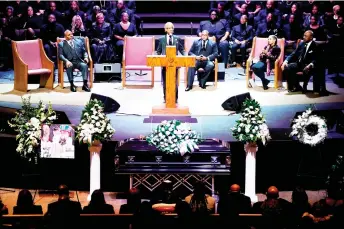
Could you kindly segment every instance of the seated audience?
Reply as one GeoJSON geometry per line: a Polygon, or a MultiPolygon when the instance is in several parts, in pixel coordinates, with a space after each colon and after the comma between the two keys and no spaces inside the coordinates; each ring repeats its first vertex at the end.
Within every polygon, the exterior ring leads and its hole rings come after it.
{"type": "Polygon", "coordinates": [[[304,214],[305,213],[310,212],[311,208],[311,206],[308,200],[308,196],[306,192],[303,188],[298,186],[298,187],[295,188],[292,193],[292,210],[294,219],[296,224],[299,224],[301,219],[304,214]]]}
{"type": "Polygon", "coordinates": [[[268,188],[266,195],[267,199],[263,201],[259,201],[253,205],[253,212],[257,214],[262,214],[265,218],[266,219],[265,223],[267,223],[269,228],[284,228],[290,223],[289,219],[291,212],[291,203],[285,200],[286,199],[279,198],[279,193],[278,189],[274,186],[272,186],[268,188]]]}
{"type": "Polygon", "coordinates": [[[3,203],[1,197],[0,198],[0,217],[3,215],[7,215],[8,213],[8,209],[6,205],[4,204],[3,203]]]}
{"type": "Polygon", "coordinates": [[[127,12],[129,19],[130,22],[135,25],[135,20],[134,13],[129,9],[125,5],[123,0],[120,0],[116,2],[116,5],[114,9],[110,10],[109,15],[109,21],[113,28],[117,23],[121,22],[122,13],[125,12],[127,12]]]}
{"type": "Polygon", "coordinates": [[[222,61],[225,65],[225,67],[227,67],[228,61],[229,45],[228,40],[230,33],[230,31],[228,21],[221,19],[218,18],[218,11],[212,8],[209,12],[210,16],[210,20],[202,21],[199,28],[197,32],[199,37],[201,37],[201,35],[202,31],[206,30],[209,32],[209,36],[211,37],[215,37],[217,46],[220,54],[221,54],[222,61]]]}
{"type": "Polygon", "coordinates": [[[193,188],[193,193],[189,195],[185,198],[185,201],[190,205],[192,213],[194,214],[201,215],[207,215],[215,212],[215,206],[216,200],[212,197],[206,193],[206,187],[204,183],[200,181],[197,181],[193,188]]]}
{"type": "Polygon", "coordinates": [[[127,199],[127,203],[120,206],[119,214],[133,214],[139,210],[141,203],[141,198],[139,190],[135,188],[131,188],[129,191],[127,199]]]}
{"type": "Polygon", "coordinates": [[[288,82],[288,91],[293,92],[302,91],[303,93],[307,93],[307,86],[316,64],[317,56],[317,46],[313,39],[313,31],[307,31],[304,33],[303,42],[299,44],[296,50],[286,58],[281,67],[284,75],[288,82]],[[301,77],[303,77],[304,83],[302,88],[299,83],[301,80],[301,77]],[[302,72],[302,76],[300,76],[298,72],[302,72]]]}
{"type": "Polygon", "coordinates": [[[57,11],[56,3],[52,1],[50,2],[49,3],[49,8],[44,11],[44,22],[45,24],[48,23],[48,19],[50,14],[54,14],[54,15],[56,19],[57,23],[63,23],[62,17],[63,17],[62,13],[58,10],[57,11]]]}
{"type": "Polygon", "coordinates": [[[115,214],[113,206],[109,204],[106,204],[103,192],[100,190],[96,190],[92,192],[91,199],[88,205],[84,207],[82,213],[85,214],[115,214]]]}
{"type": "Polygon", "coordinates": [[[72,20],[72,21],[70,29],[73,34],[73,36],[82,36],[82,37],[86,36],[86,32],[82,19],[79,15],[75,15],[72,20]]]}
{"type": "Polygon", "coordinates": [[[238,214],[245,213],[251,213],[252,210],[251,201],[250,197],[247,196],[242,193],[241,192],[240,187],[238,184],[234,184],[230,186],[230,191],[228,194],[222,195],[221,194],[218,206],[218,212],[220,216],[227,217],[236,217],[240,215],[238,214]]]}
{"type": "Polygon", "coordinates": [[[0,70],[6,70],[13,67],[13,63],[12,50],[11,41],[16,39],[15,38],[15,32],[13,28],[9,25],[8,20],[7,18],[1,18],[0,31],[0,70]]]}
{"type": "Polygon", "coordinates": [[[199,82],[199,86],[203,89],[206,89],[206,83],[209,76],[215,66],[213,62],[217,58],[218,52],[217,46],[214,42],[209,39],[209,34],[207,30],[203,30],[201,34],[201,39],[194,41],[189,51],[188,55],[192,56],[196,56],[196,63],[195,67],[188,67],[188,79],[187,86],[185,91],[189,91],[193,89],[194,77],[197,70],[197,77],[199,82]]]}
{"type": "Polygon", "coordinates": [[[33,198],[31,192],[25,189],[24,189],[19,192],[17,200],[17,205],[13,207],[13,214],[43,214],[42,208],[41,205],[34,205],[33,198]]]}
{"type": "Polygon", "coordinates": [[[92,58],[94,61],[94,63],[103,63],[109,61],[111,61],[114,57],[114,53],[111,42],[112,31],[110,23],[105,22],[103,13],[98,13],[96,17],[96,22],[92,23],[92,27],[90,30],[90,36],[92,39],[91,51],[92,53],[92,58]]]}
{"type": "Polygon", "coordinates": [[[261,53],[259,57],[259,61],[253,64],[251,68],[254,74],[261,79],[263,86],[264,90],[268,89],[269,80],[265,78],[265,70],[267,73],[267,75],[270,75],[271,70],[274,68],[276,59],[278,58],[281,52],[280,48],[277,44],[277,37],[274,35],[270,35],[268,38],[268,43],[264,48],[261,53]]]}
{"type": "Polygon", "coordinates": [[[25,36],[22,38],[27,39],[35,39],[39,34],[40,28],[42,27],[43,23],[43,17],[42,15],[38,16],[35,14],[33,9],[30,5],[27,9],[27,11],[26,15],[21,18],[19,24],[18,29],[26,29],[25,36]]]}
{"type": "Polygon", "coordinates": [[[124,41],[124,37],[127,36],[135,36],[137,35],[136,26],[130,22],[129,21],[129,16],[127,12],[123,12],[122,14],[121,21],[115,25],[113,33],[114,35],[116,47],[116,52],[117,54],[120,58],[122,60],[123,51],[124,41]]]}
{"type": "Polygon", "coordinates": [[[310,26],[311,22],[311,17],[314,16],[317,20],[320,27],[324,26],[323,14],[322,16],[319,12],[319,8],[318,5],[313,5],[312,8],[312,10],[310,14],[305,16],[304,22],[303,25],[304,28],[308,28],[310,26]]]}
{"type": "Polygon", "coordinates": [[[288,17],[288,23],[284,24],[283,27],[283,32],[285,40],[285,47],[286,49],[292,47],[290,48],[296,49],[297,43],[299,38],[300,39],[302,36],[302,30],[300,24],[297,22],[294,14],[290,14],[288,17]]]}
{"type": "Polygon", "coordinates": [[[274,8],[276,7],[273,5],[275,4],[274,0],[267,0],[266,4],[266,8],[259,11],[258,15],[254,18],[255,26],[256,26],[261,23],[265,21],[268,14],[271,13],[273,16],[274,20],[276,23],[277,28],[280,28],[281,24],[281,16],[279,10],[274,8]]]}
{"type": "Polygon", "coordinates": [[[64,24],[63,24],[65,28],[68,28],[74,16],[79,15],[82,19],[82,21],[85,21],[84,16],[85,16],[84,12],[80,10],[78,1],[70,1],[70,5],[69,9],[64,12],[64,24]]]}
{"type": "Polygon", "coordinates": [[[255,24],[254,23],[254,19],[253,15],[248,13],[247,8],[247,4],[243,3],[245,4],[242,4],[240,9],[242,9],[238,13],[234,15],[234,19],[232,23],[232,26],[235,26],[240,24],[240,20],[243,15],[246,15],[248,19],[247,18],[247,23],[251,25],[255,24]]]}
{"type": "Polygon", "coordinates": [[[58,196],[58,201],[48,204],[48,209],[46,215],[47,223],[49,228],[58,229],[65,228],[72,229],[79,228],[79,223],[80,215],[82,211],[80,203],[75,201],[70,200],[69,193],[69,188],[65,185],[60,185],[57,190],[58,196]]]}
{"type": "Polygon", "coordinates": [[[238,48],[241,52],[242,64],[243,67],[246,66],[246,50],[249,46],[251,42],[253,39],[253,30],[252,26],[248,25],[247,24],[247,17],[246,15],[242,15],[240,20],[240,24],[236,26],[233,27],[231,34],[231,38],[234,43],[231,48],[231,60],[232,62],[231,67],[235,67],[236,65],[236,54],[238,48]]]}
{"type": "Polygon", "coordinates": [[[274,35],[278,37],[280,37],[280,31],[278,27],[277,27],[275,22],[271,13],[270,12],[267,16],[266,21],[263,22],[259,24],[257,29],[256,32],[256,36],[259,37],[264,37],[266,38],[270,36],[270,35],[274,35]]]}
{"type": "Polygon", "coordinates": [[[64,36],[64,28],[61,24],[57,23],[56,24],[56,19],[54,14],[50,14],[48,18],[48,23],[44,25],[43,26],[40,31],[40,33],[43,43],[45,52],[49,59],[53,61],[54,60],[53,56],[56,56],[57,50],[57,37],[63,38],[64,36]]]}

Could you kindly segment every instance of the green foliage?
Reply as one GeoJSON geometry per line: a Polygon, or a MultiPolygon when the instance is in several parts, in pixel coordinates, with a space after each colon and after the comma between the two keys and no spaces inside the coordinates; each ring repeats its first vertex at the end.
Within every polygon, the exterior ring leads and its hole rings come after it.
{"type": "Polygon", "coordinates": [[[105,140],[110,140],[115,131],[113,127],[111,126],[111,122],[109,118],[105,115],[104,110],[104,104],[100,100],[94,99],[88,102],[83,110],[80,123],[77,128],[76,133],[76,138],[81,142],[87,143],[90,146],[94,140],[104,141],[105,140]]]}
{"type": "Polygon", "coordinates": [[[341,195],[344,195],[344,160],[342,155],[338,155],[338,156],[335,162],[336,163],[331,166],[330,172],[327,178],[326,183],[330,188],[335,188],[338,193],[341,193],[341,195]]]}
{"type": "Polygon", "coordinates": [[[16,151],[23,157],[31,161],[39,156],[36,149],[40,144],[41,128],[43,124],[51,125],[56,118],[56,112],[52,108],[51,102],[49,104],[47,110],[45,104],[40,100],[37,107],[33,107],[30,101],[31,97],[25,98],[22,97],[22,109],[17,112],[15,117],[8,121],[10,127],[11,127],[18,133],[16,137],[18,144],[16,151]]]}

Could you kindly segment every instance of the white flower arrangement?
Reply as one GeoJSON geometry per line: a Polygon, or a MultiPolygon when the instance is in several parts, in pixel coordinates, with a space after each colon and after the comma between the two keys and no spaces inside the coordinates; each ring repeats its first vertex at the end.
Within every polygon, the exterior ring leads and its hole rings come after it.
{"type": "Polygon", "coordinates": [[[271,138],[270,133],[264,117],[261,113],[261,108],[259,104],[256,100],[252,99],[246,99],[243,103],[241,116],[240,119],[236,121],[236,125],[231,129],[234,137],[238,140],[245,143],[255,143],[259,140],[261,140],[264,146],[271,138]]]}
{"type": "Polygon", "coordinates": [[[18,133],[15,140],[18,140],[18,145],[16,151],[24,158],[28,159],[28,161],[35,161],[39,155],[38,151],[34,149],[40,145],[42,125],[45,124],[49,125],[52,124],[53,120],[56,120],[56,112],[52,108],[50,102],[47,111],[46,106],[42,101],[39,102],[37,107],[32,107],[30,100],[30,97],[27,98],[22,98],[22,109],[17,112],[15,117],[8,122],[10,127],[14,128],[18,133]]]}
{"type": "Polygon", "coordinates": [[[104,110],[104,104],[99,100],[95,99],[89,101],[82,113],[80,124],[77,127],[76,134],[76,138],[80,142],[87,143],[89,146],[93,144],[91,143],[96,140],[101,141],[106,140],[110,140],[115,132],[115,130],[112,126],[109,118],[105,115],[104,110]]]}
{"type": "Polygon", "coordinates": [[[313,146],[315,146],[325,140],[327,136],[327,132],[328,132],[326,123],[325,119],[321,118],[320,117],[316,115],[312,115],[312,110],[313,109],[309,108],[308,109],[296,118],[293,120],[292,131],[289,136],[296,136],[301,143],[313,146]]]}
{"type": "Polygon", "coordinates": [[[194,131],[192,131],[190,125],[186,123],[182,123],[181,121],[177,120],[167,121],[165,120],[157,126],[153,133],[146,137],[146,141],[150,144],[155,146],[159,150],[168,154],[179,154],[182,156],[187,153],[191,153],[199,149],[197,145],[200,141],[200,136],[194,131]]]}

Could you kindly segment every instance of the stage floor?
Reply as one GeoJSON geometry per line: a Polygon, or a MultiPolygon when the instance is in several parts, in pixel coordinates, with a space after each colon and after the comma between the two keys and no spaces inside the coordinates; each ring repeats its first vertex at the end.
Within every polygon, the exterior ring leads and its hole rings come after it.
{"type": "MultiPolygon", "coordinates": [[[[161,105],[163,101],[163,95],[159,72],[156,70],[155,85],[154,89],[132,89],[122,88],[120,82],[104,83],[95,83],[92,92],[112,98],[120,104],[120,109],[116,112],[108,115],[116,131],[113,140],[121,140],[132,137],[149,134],[155,126],[163,120],[177,118],[187,122],[191,122],[193,129],[200,132],[203,138],[216,138],[227,141],[233,141],[230,129],[240,116],[231,111],[227,111],[222,108],[221,104],[230,97],[248,92],[261,104],[263,113],[270,128],[288,129],[296,112],[304,111],[310,104],[314,104],[316,109],[320,110],[335,109],[344,109],[344,89],[336,85],[327,75],[327,90],[331,92],[329,96],[321,97],[313,94],[289,93],[285,90],[277,90],[273,88],[264,91],[259,80],[255,88],[246,88],[245,80],[241,69],[237,68],[226,69],[225,81],[219,82],[217,89],[209,82],[207,89],[200,89],[196,80],[193,90],[186,92],[184,82],[180,82],[178,104],[189,107],[192,117],[179,117],[167,116],[161,117],[151,116],[152,106],[161,105]]],[[[39,84],[29,84],[29,92],[21,93],[13,90],[13,83],[0,83],[0,106],[15,108],[21,108],[21,96],[31,96],[31,102],[34,104],[42,100],[46,103],[50,101],[54,109],[65,112],[72,124],[78,125],[84,105],[89,101],[91,94],[81,90],[82,82],[76,82],[79,91],[75,93],[70,92],[68,82],[65,89],[56,89],[51,91],[43,88],[38,88],[39,84]]],[[[334,133],[329,137],[344,137],[344,135],[334,133]]],[[[138,83],[137,78],[127,81],[132,84],[138,83]]],[[[149,74],[142,78],[144,82],[149,78],[149,74]]],[[[312,90],[313,84],[309,83],[308,89],[312,90]]]]}
{"type": "MultiPolygon", "coordinates": [[[[3,203],[7,206],[9,210],[9,214],[12,214],[13,208],[16,204],[18,194],[21,189],[13,189],[3,188],[14,191],[12,192],[2,191],[0,187],[0,193],[3,203]]],[[[57,200],[58,196],[55,194],[40,194],[37,189],[37,193],[33,202],[37,205],[41,205],[43,209],[44,214],[47,210],[47,205],[57,200]]],[[[119,210],[121,205],[126,203],[126,199],[121,199],[117,198],[118,193],[112,192],[104,192],[105,199],[107,203],[113,206],[116,214],[119,214],[119,210]]],[[[326,192],[322,190],[317,191],[307,191],[310,203],[313,203],[325,197],[326,196],[326,192]]],[[[77,194],[82,207],[88,205],[87,197],[89,192],[82,191],[78,191],[77,194]]],[[[292,191],[280,191],[280,197],[285,199],[291,202],[291,197],[292,191]]],[[[77,196],[75,191],[70,191],[70,196],[73,201],[78,201],[77,196]]],[[[264,194],[257,194],[259,202],[266,198],[264,194]]],[[[33,196],[36,190],[30,190],[33,196]]]]}
{"type": "MultiPolygon", "coordinates": [[[[246,92],[250,92],[252,97],[260,102],[270,128],[290,128],[290,122],[293,118],[296,112],[305,110],[308,105],[315,104],[317,110],[336,109],[344,109],[344,94],[343,89],[338,88],[334,85],[328,85],[328,90],[339,94],[323,97],[310,97],[307,95],[299,94],[289,95],[285,92],[273,91],[275,89],[270,89],[266,92],[259,89],[248,89],[243,86],[244,81],[233,81],[220,83],[217,89],[209,87],[206,90],[197,88],[188,92],[184,92],[184,87],[180,86],[179,100],[179,104],[190,107],[191,117],[156,117],[150,116],[152,106],[161,104],[162,100],[162,87],[158,84],[154,89],[115,89],[120,87],[119,83],[95,83],[92,92],[110,97],[116,100],[122,106],[117,112],[107,115],[111,120],[116,132],[113,139],[120,140],[132,137],[149,134],[156,125],[165,119],[179,118],[184,121],[192,123],[192,128],[202,134],[202,138],[216,138],[228,141],[233,141],[232,137],[229,130],[240,116],[232,112],[223,110],[221,106],[222,102],[231,96],[246,92]]],[[[21,96],[31,96],[32,103],[36,103],[40,100],[52,103],[55,110],[64,111],[73,125],[77,125],[80,121],[81,113],[85,105],[90,99],[91,93],[81,92],[71,93],[68,88],[61,90],[50,91],[43,89],[32,90],[24,95],[12,91],[13,85],[0,84],[0,90],[3,94],[0,97],[0,106],[10,107],[19,109],[21,106],[21,96]]],[[[30,85],[30,88],[38,87],[38,85],[30,85]]],[[[336,134],[342,138],[343,135],[336,134]]]]}

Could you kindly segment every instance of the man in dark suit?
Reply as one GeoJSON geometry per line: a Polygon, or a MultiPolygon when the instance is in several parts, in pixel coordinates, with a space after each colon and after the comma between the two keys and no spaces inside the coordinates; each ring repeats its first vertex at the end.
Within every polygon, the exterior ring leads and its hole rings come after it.
{"type": "Polygon", "coordinates": [[[230,193],[223,196],[221,196],[218,207],[218,211],[221,216],[223,216],[228,217],[228,216],[232,217],[239,216],[239,214],[247,213],[251,213],[252,209],[251,201],[250,197],[246,196],[240,192],[240,186],[237,184],[233,184],[230,188],[230,193]]]}
{"type": "Polygon", "coordinates": [[[286,59],[283,63],[281,67],[284,75],[287,80],[288,84],[288,91],[293,92],[302,91],[303,93],[307,92],[307,87],[310,77],[314,73],[314,69],[316,65],[317,53],[317,46],[313,39],[313,32],[309,30],[304,33],[304,34],[302,43],[298,45],[297,49],[292,52],[286,59]],[[303,72],[302,73],[304,80],[303,88],[299,83],[301,75],[298,75],[299,72],[303,72]]]}
{"type": "Polygon", "coordinates": [[[234,43],[231,48],[231,59],[232,63],[231,66],[234,67],[236,66],[236,60],[235,62],[237,49],[240,49],[242,58],[242,66],[245,67],[246,63],[246,50],[249,45],[253,39],[253,27],[247,24],[248,19],[247,15],[242,15],[240,19],[240,24],[233,27],[232,30],[231,34],[231,38],[234,42],[234,43]]]}
{"type": "Polygon", "coordinates": [[[197,40],[193,43],[188,54],[191,56],[196,56],[196,63],[195,67],[189,67],[188,72],[188,82],[187,87],[184,91],[188,91],[192,89],[194,80],[195,72],[198,71],[198,78],[199,84],[202,89],[204,89],[207,87],[205,85],[210,74],[215,66],[213,62],[218,56],[218,49],[216,43],[208,39],[209,37],[209,33],[207,30],[203,30],[201,34],[201,39],[197,40]]]}
{"type": "Polygon", "coordinates": [[[79,228],[78,222],[82,210],[80,203],[75,201],[71,201],[69,197],[69,188],[65,185],[60,185],[57,190],[58,194],[58,201],[48,204],[48,209],[46,215],[48,222],[49,228],[79,228]]]}
{"type": "Polygon", "coordinates": [[[84,42],[79,39],[73,39],[73,34],[70,30],[66,30],[64,34],[65,34],[65,40],[59,43],[59,58],[65,63],[67,75],[70,83],[70,88],[72,92],[76,92],[76,87],[73,82],[73,69],[78,69],[81,71],[83,79],[83,85],[82,90],[89,92],[91,92],[87,84],[88,82],[88,73],[87,75],[88,67],[88,55],[86,51],[84,42]]]}
{"type": "MultiPolygon", "coordinates": [[[[185,55],[185,51],[182,43],[179,37],[174,35],[173,34],[174,30],[174,26],[171,22],[167,22],[164,27],[166,34],[166,35],[160,38],[159,39],[159,43],[156,51],[157,55],[166,55],[166,46],[175,46],[176,48],[176,54],[178,54],[178,50],[182,55],[185,55]]],[[[166,68],[163,67],[161,72],[163,85],[164,100],[165,102],[166,96],[166,68]]],[[[178,99],[178,83],[177,78],[178,70],[176,70],[176,103],[178,99]]]]}

